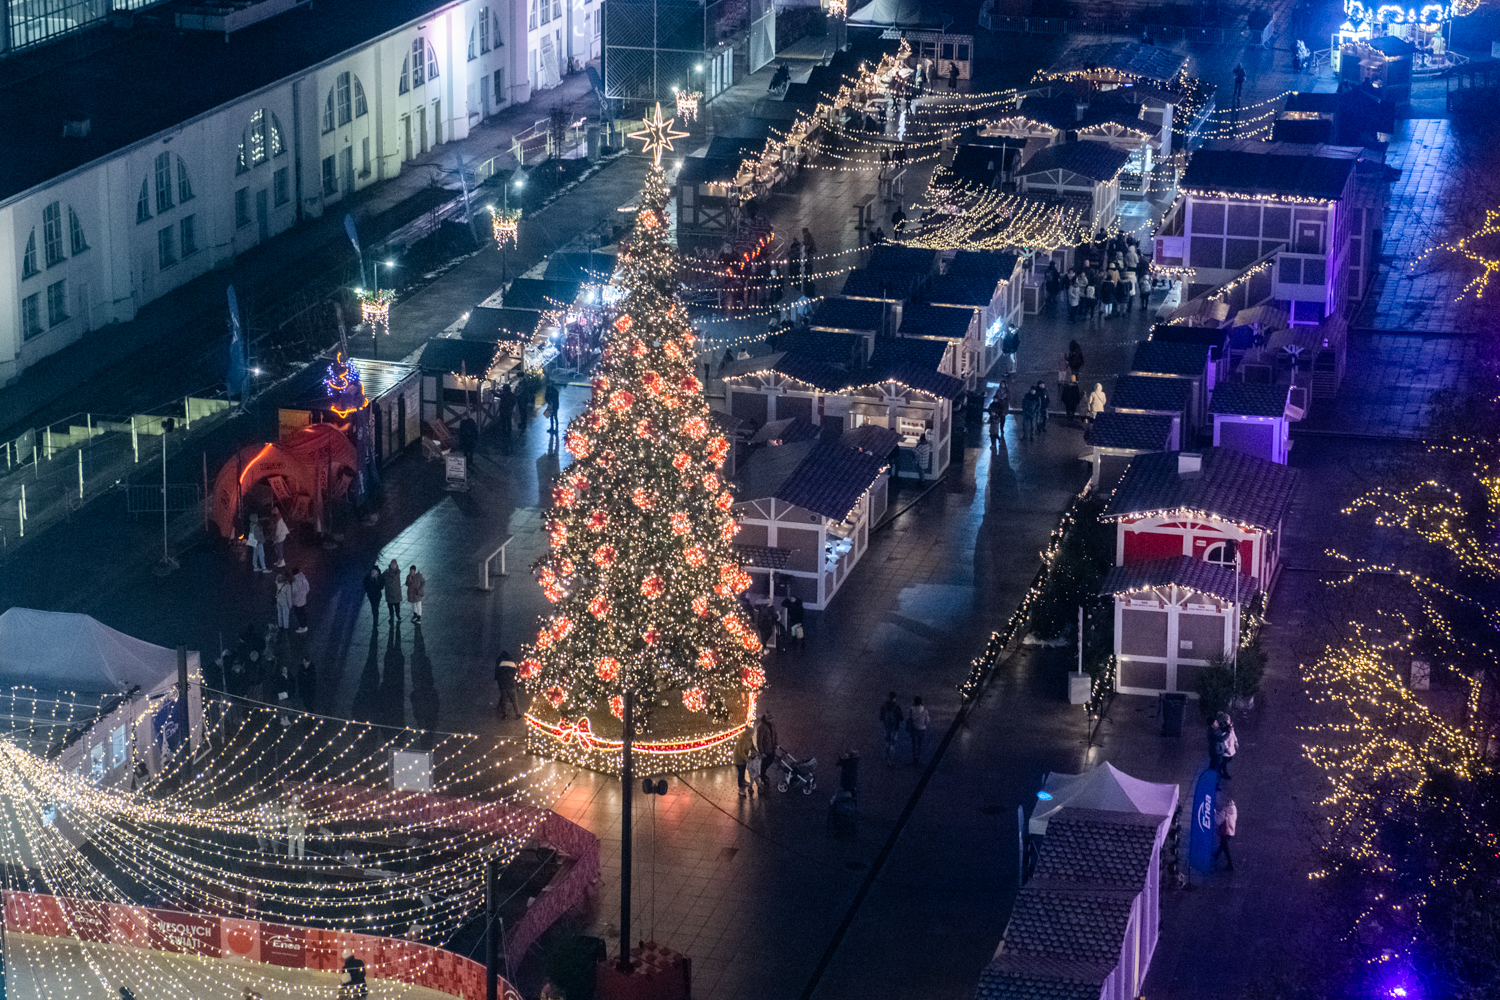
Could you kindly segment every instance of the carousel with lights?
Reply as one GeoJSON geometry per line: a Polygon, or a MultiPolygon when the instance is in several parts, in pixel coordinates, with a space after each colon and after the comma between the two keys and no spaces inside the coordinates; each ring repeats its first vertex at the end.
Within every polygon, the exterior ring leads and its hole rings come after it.
{"type": "Polygon", "coordinates": [[[634,694],[632,749],[636,773],[671,773],[729,762],[733,742],[751,717],[764,681],[761,640],[737,601],[752,579],[735,558],[734,496],[721,472],[732,445],[715,427],[695,371],[696,339],[685,310],[674,294],[679,261],[667,238],[667,190],[659,159],[679,134],[658,107],[638,137],[655,156],[632,232],[621,254],[618,284],[626,290],[606,338],[590,406],[567,429],[563,442],[574,461],[558,479],[546,525],[551,547],[536,568],[544,594],[554,605],[518,666],[533,703],[527,717],[531,750],[610,774],[622,769],[626,692],[634,694]]]}

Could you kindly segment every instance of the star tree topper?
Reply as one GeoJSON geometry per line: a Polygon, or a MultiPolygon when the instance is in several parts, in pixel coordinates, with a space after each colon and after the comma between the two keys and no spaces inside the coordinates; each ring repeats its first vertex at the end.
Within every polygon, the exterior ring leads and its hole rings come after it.
{"type": "Polygon", "coordinates": [[[673,131],[671,127],[676,118],[663,119],[661,105],[659,101],[655,107],[653,116],[643,120],[643,130],[630,134],[626,137],[643,141],[644,145],[643,152],[654,153],[654,164],[659,167],[663,151],[673,149],[672,139],[686,137],[690,133],[673,131]]]}

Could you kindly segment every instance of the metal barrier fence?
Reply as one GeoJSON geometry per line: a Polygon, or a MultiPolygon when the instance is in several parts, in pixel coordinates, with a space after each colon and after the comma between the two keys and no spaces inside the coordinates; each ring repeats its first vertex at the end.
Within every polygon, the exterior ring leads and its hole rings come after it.
{"type": "MultiPolygon", "coordinates": [[[[159,480],[164,447],[168,457],[181,453],[194,438],[222,424],[229,416],[230,401],[205,394],[191,395],[145,413],[122,415],[83,413],[23,433],[0,443],[0,554],[13,547],[149,469],[155,484],[126,487],[126,506],[130,514],[162,511],[162,489],[159,480]],[[172,427],[170,435],[162,432],[170,419],[172,427]]],[[[169,486],[168,512],[191,510],[204,502],[202,485],[169,486]]]]}

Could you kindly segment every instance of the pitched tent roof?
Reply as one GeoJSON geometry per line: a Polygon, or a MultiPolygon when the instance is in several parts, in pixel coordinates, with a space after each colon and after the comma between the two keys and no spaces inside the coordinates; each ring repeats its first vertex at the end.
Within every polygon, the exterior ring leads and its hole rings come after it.
{"type": "Polygon", "coordinates": [[[914,338],[890,338],[879,342],[864,373],[853,376],[854,380],[871,383],[893,380],[940,398],[954,399],[963,392],[963,380],[940,371],[939,367],[946,352],[945,341],[914,338]]]}
{"type": "Polygon", "coordinates": [[[530,309],[545,311],[568,307],[575,303],[581,290],[581,282],[548,279],[518,278],[513,280],[503,296],[503,305],[509,308],[530,309]]]}
{"type": "Polygon", "coordinates": [[[542,313],[533,309],[497,308],[479,306],[472,309],[461,334],[462,339],[470,341],[484,341],[492,343],[499,341],[509,342],[530,341],[541,322],[542,313]]]}
{"type": "Polygon", "coordinates": [[[873,0],[873,2],[863,6],[846,18],[849,27],[920,28],[937,28],[942,26],[943,18],[937,13],[929,10],[918,0],[873,0]]]}
{"type": "Polygon", "coordinates": [[[921,303],[909,303],[904,306],[899,333],[902,337],[921,336],[960,340],[965,337],[974,319],[974,309],[967,307],[959,307],[921,303]]]}
{"type": "Polygon", "coordinates": [[[0,686],[30,686],[50,693],[64,690],[87,694],[124,693],[136,686],[150,694],[165,677],[175,682],[177,675],[177,650],[158,646],[117,631],[84,614],[60,613],[13,607],[0,614],[0,686]]]}
{"type": "Polygon", "coordinates": [[[1048,77],[1079,73],[1092,69],[1111,70],[1138,78],[1165,83],[1175,80],[1186,64],[1186,58],[1172,50],[1132,41],[1075,45],[1063,53],[1045,73],[1048,77]]]}
{"type": "Polygon", "coordinates": [[[873,247],[871,253],[864,266],[870,270],[891,273],[928,275],[936,272],[939,255],[937,251],[891,243],[882,243],[873,247]]]}
{"type": "Polygon", "coordinates": [[[1021,259],[1020,254],[1009,252],[958,250],[948,262],[945,271],[945,275],[961,275],[979,277],[996,283],[1012,278],[1021,259]]]}
{"type": "Polygon", "coordinates": [[[1059,129],[1075,129],[1078,119],[1078,98],[1072,94],[1028,94],[1023,97],[1018,107],[1018,112],[1021,117],[1059,129]]]}
{"type": "Polygon", "coordinates": [[[990,280],[979,274],[949,273],[934,278],[929,287],[927,298],[932,303],[943,305],[979,306],[985,307],[990,306],[998,281],[990,280]]]}
{"type": "Polygon", "coordinates": [[[771,372],[775,372],[825,391],[836,391],[847,385],[847,377],[837,368],[796,351],[788,350],[736,361],[724,367],[718,376],[724,380],[771,372]]]}
{"type": "MultiPolygon", "coordinates": [[[[863,346],[866,339],[863,333],[849,333],[836,330],[819,329],[815,326],[811,329],[783,334],[779,340],[786,350],[837,367],[847,368],[857,361],[864,361],[863,346]]],[[[858,300],[848,300],[851,304],[880,310],[883,304],[858,300]]]]}
{"type": "Polygon", "coordinates": [[[418,364],[425,372],[462,373],[483,378],[494,364],[499,351],[498,344],[492,341],[476,341],[451,338],[433,338],[424,346],[418,364]]]}
{"type": "Polygon", "coordinates": [[[1104,519],[1177,510],[1202,511],[1229,521],[1252,525],[1265,530],[1278,529],[1300,478],[1296,470],[1233,450],[1220,447],[1203,450],[1200,473],[1189,475],[1178,474],[1178,452],[1143,454],[1132,459],[1103,512],[1104,519]]]}
{"type": "Polygon", "coordinates": [[[919,273],[877,270],[861,266],[849,273],[841,290],[842,296],[897,301],[909,299],[928,277],[927,272],[919,273]]]}
{"type": "Polygon", "coordinates": [[[1202,378],[1205,374],[1210,351],[1208,345],[1191,343],[1175,343],[1163,340],[1150,340],[1137,343],[1131,373],[1142,373],[1202,378]]]}
{"type": "Polygon", "coordinates": [[[810,319],[810,326],[814,328],[827,328],[839,330],[879,330],[883,325],[888,307],[883,303],[860,299],[830,298],[823,300],[814,310],[810,319]]]}
{"type": "Polygon", "coordinates": [[[1165,451],[1170,442],[1172,417],[1162,414],[1125,413],[1108,410],[1097,415],[1086,435],[1087,443],[1098,448],[1143,451],[1165,451]]]}
{"type": "Polygon", "coordinates": [[[1017,145],[1007,145],[1005,138],[992,138],[985,144],[968,143],[957,147],[950,169],[956,177],[969,182],[985,185],[991,184],[997,175],[1012,165],[1020,156],[1021,148],[1019,139],[1009,139],[1017,145]]]}
{"type": "Polygon", "coordinates": [[[1219,360],[1223,355],[1223,351],[1229,342],[1229,331],[1223,328],[1207,327],[1197,327],[1159,323],[1153,328],[1149,340],[1170,343],[1202,344],[1210,347],[1210,357],[1214,360],[1219,360]]]}
{"type": "Polygon", "coordinates": [[[741,161],[738,159],[689,156],[685,158],[683,166],[677,175],[675,185],[694,185],[713,182],[729,183],[733,181],[740,169],[741,161]]]}
{"type": "Polygon", "coordinates": [[[1132,374],[1118,377],[1113,394],[1107,397],[1107,403],[1111,408],[1123,410],[1143,410],[1178,413],[1185,413],[1190,404],[1194,384],[1188,379],[1160,375],[1132,374]]]}
{"type": "Polygon", "coordinates": [[[1105,761],[1079,774],[1048,773],[1043,783],[1043,790],[1052,797],[1048,800],[1039,800],[1029,820],[1029,833],[1045,836],[1048,828],[1048,820],[1061,809],[1071,807],[1136,813],[1155,816],[1171,816],[1177,805],[1180,788],[1175,784],[1150,782],[1130,776],[1105,761]]]}
{"type": "Polygon", "coordinates": [[[1089,178],[1097,182],[1106,182],[1114,178],[1129,160],[1129,154],[1102,142],[1078,141],[1043,147],[1018,168],[1016,176],[1025,176],[1058,169],[1066,170],[1089,178]]]}
{"type": "Polygon", "coordinates": [[[876,450],[861,450],[840,439],[819,439],[765,448],[747,459],[739,477],[738,503],[771,497],[809,510],[838,522],[847,516],[862,495],[874,485],[887,464],[886,457],[898,438],[895,432],[878,427],[888,435],[888,447],[876,450]]]}
{"type": "Polygon", "coordinates": [[[1111,568],[1100,585],[1100,593],[1106,595],[1136,592],[1173,585],[1224,600],[1247,597],[1260,589],[1257,580],[1248,574],[1240,574],[1238,584],[1233,568],[1186,556],[1178,556],[1165,559],[1129,563],[1111,568]]]}
{"type": "Polygon", "coordinates": [[[1208,142],[1192,156],[1180,184],[1184,192],[1221,192],[1246,196],[1276,195],[1333,200],[1340,199],[1362,149],[1355,147],[1293,144],[1252,140],[1217,140],[1208,142]]]}
{"type": "Polygon", "coordinates": [[[1266,417],[1284,417],[1290,394],[1290,386],[1279,386],[1245,383],[1226,383],[1215,387],[1209,408],[1211,413],[1218,414],[1266,417]]]}

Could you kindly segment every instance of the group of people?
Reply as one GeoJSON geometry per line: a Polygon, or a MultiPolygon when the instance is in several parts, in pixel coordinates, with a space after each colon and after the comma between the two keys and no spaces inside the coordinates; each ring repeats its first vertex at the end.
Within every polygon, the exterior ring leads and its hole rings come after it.
{"type": "MultiPolygon", "coordinates": [[[[1226,712],[1219,711],[1209,723],[1208,738],[1211,766],[1220,775],[1220,786],[1231,777],[1228,772],[1228,766],[1237,753],[1238,739],[1231,716],[1226,712]]],[[[1227,795],[1219,795],[1215,807],[1214,820],[1219,842],[1212,856],[1214,862],[1222,855],[1229,870],[1234,870],[1231,848],[1237,825],[1237,808],[1232,798],[1227,795]]]]}
{"type": "Polygon", "coordinates": [[[285,843],[285,855],[290,858],[305,858],[306,833],[308,817],[296,795],[288,795],[283,801],[265,800],[256,808],[256,842],[261,853],[282,854],[281,847],[285,843]]]}
{"type": "Polygon", "coordinates": [[[1044,282],[1049,306],[1061,298],[1066,299],[1069,323],[1100,321],[1132,313],[1138,302],[1142,311],[1146,311],[1152,286],[1149,258],[1140,254],[1133,237],[1119,237],[1103,243],[1097,259],[1079,250],[1081,263],[1064,273],[1059,271],[1055,262],[1049,263],[1044,282]]]}
{"type": "Polygon", "coordinates": [[[264,518],[257,512],[249,513],[246,537],[246,544],[250,552],[253,573],[271,573],[267,565],[266,550],[269,545],[275,557],[274,567],[285,568],[285,547],[290,531],[279,508],[273,507],[271,514],[264,518]]]}
{"type": "Polygon", "coordinates": [[[914,696],[909,710],[903,711],[896,692],[890,691],[886,701],[881,704],[878,715],[885,741],[887,762],[889,767],[895,767],[899,753],[900,734],[904,729],[909,738],[913,766],[920,765],[927,733],[930,723],[930,716],[920,696],[914,696]]]}
{"type": "Polygon", "coordinates": [[[234,649],[222,651],[213,662],[207,679],[210,687],[238,698],[273,704],[285,708],[316,709],[317,669],[306,654],[296,666],[279,654],[283,651],[275,626],[263,632],[251,624],[240,635],[234,649]]]}
{"type": "Polygon", "coordinates": [[[739,798],[753,797],[759,789],[763,794],[770,790],[770,770],[776,759],[777,741],[776,728],[769,712],[762,712],[752,726],[746,726],[738,736],[732,751],[732,760],[735,766],[739,798]]]}
{"type": "Polygon", "coordinates": [[[412,623],[420,625],[422,617],[422,604],[425,592],[425,578],[414,564],[410,566],[403,588],[403,584],[398,562],[392,558],[383,573],[377,565],[372,565],[364,580],[363,586],[371,607],[374,622],[378,627],[380,603],[383,597],[389,611],[389,622],[393,625],[401,620],[401,606],[403,599],[403,589],[406,602],[412,606],[412,623]]]}
{"type": "MultiPolygon", "coordinates": [[[[1106,407],[1106,397],[1101,383],[1096,383],[1093,389],[1086,397],[1082,394],[1075,369],[1065,377],[1060,374],[1060,398],[1070,422],[1078,415],[1080,407],[1085,424],[1090,423],[1106,407]]],[[[1028,388],[1021,401],[1020,410],[1020,424],[1021,440],[1029,441],[1048,428],[1050,395],[1045,382],[1039,381],[1028,388]]],[[[1011,408],[1009,381],[1002,380],[987,408],[991,450],[998,450],[1003,435],[1006,417],[1011,408]]],[[[1082,355],[1080,349],[1077,354],[1080,368],[1082,355]]],[[[1075,340],[1069,348],[1078,347],[1075,340]]]]}

